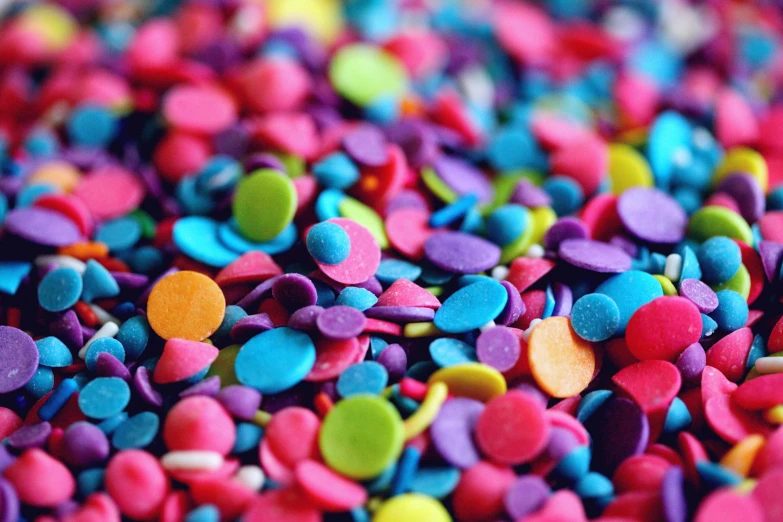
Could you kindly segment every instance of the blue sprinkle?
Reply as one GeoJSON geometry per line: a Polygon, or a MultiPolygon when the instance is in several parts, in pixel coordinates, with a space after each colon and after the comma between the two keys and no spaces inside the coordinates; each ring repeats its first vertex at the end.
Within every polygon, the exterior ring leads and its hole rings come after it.
{"type": "Polygon", "coordinates": [[[79,299],[81,295],[83,286],[80,274],[71,268],[64,267],[55,269],[44,276],[39,285],[38,290],[38,301],[42,308],[50,312],[62,312],[72,307],[79,299]]]}
{"type": "Polygon", "coordinates": [[[311,370],[315,362],[316,349],[308,335],[288,327],[281,327],[261,333],[252,338],[240,349],[235,362],[235,373],[240,383],[254,388],[263,393],[273,394],[289,389],[303,380],[311,370]]]}
{"type": "Polygon", "coordinates": [[[344,398],[360,394],[366,394],[379,395],[387,385],[388,381],[388,372],[384,366],[374,361],[364,361],[350,366],[343,371],[338,378],[336,388],[338,393],[344,398]]]}
{"type": "Polygon", "coordinates": [[[130,249],[140,240],[142,233],[142,228],[138,221],[132,217],[126,216],[103,223],[98,229],[95,234],[95,240],[106,244],[111,252],[121,251],[130,249]]]}
{"type": "Polygon", "coordinates": [[[213,334],[212,338],[219,341],[221,340],[226,341],[230,339],[230,332],[234,325],[240,320],[248,316],[247,312],[241,307],[234,305],[228,305],[225,310],[224,316],[220,326],[218,328],[213,334]]]}
{"type": "Polygon", "coordinates": [[[130,401],[130,390],[127,383],[122,379],[115,377],[99,377],[86,384],[79,394],[78,403],[81,410],[86,416],[95,419],[106,419],[115,415],[123,411],[130,401]]]}
{"type": "Polygon", "coordinates": [[[0,224],[2,224],[5,220],[6,215],[8,211],[8,200],[6,195],[0,192],[0,224]]]}
{"type": "Polygon", "coordinates": [[[347,259],[351,250],[351,244],[350,239],[346,231],[340,226],[334,223],[328,222],[323,222],[315,225],[307,232],[306,243],[307,249],[310,254],[317,262],[329,265],[335,265],[341,263],[347,259]]]}
{"type": "Polygon", "coordinates": [[[717,323],[719,329],[728,332],[732,332],[743,327],[747,323],[749,310],[747,303],[743,297],[737,292],[730,290],[724,290],[717,292],[719,303],[718,308],[709,314],[712,319],[717,323]]]}
{"type": "Polygon", "coordinates": [[[701,313],[702,325],[702,330],[701,339],[711,336],[717,329],[719,325],[708,315],[701,313]]]}
{"type": "Polygon", "coordinates": [[[107,437],[111,435],[124,423],[129,419],[129,415],[125,411],[104,420],[97,425],[98,427],[107,437]]]}
{"type": "Polygon", "coordinates": [[[444,271],[434,266],[428,262],[423,262],[421,266],[422,270],[421,280],[428,285],[435,285],[433,286],[443,285],[449,282],[454,276],[454,274],[444,271]]]}
{"type": "Polygon", "coordinates": [[[266,242],[254,242],[250,241],[240,234],[236,220],[232,219],[220,225],[218,229],[218,237],[221,243],[231,250],[241,254],[252,251],[261,251],[271,255],[275,255],[289,250],[296,242],[298,233],[296,226],[292,223],[287,226],[280,234],[266,242]]]}
{"type": "Polygon", "coordinates": [[[325,189],[316,199],[314,211],[319,221],[326,221],[330,219],[341,217],[339,210],[340,203],[345,199],[346,195],[342,192],[336,189],[325,189]]]}
{"type": "Polygon", "coordinates": [[[691,127],[687,120],[679,114],[673,111],[665,111],[658,116],[650,128],[647,145],[647,156],[656,181],[656,186],[665,190],[669,188],[673,170],[675,153],[682,148],[687,147],[691,140],[691,127]]]}
{"type": "Polygon", "coordinates": [[[741,252],[739,246],[732,240],[727,237],[721,236],[709,238],[698,249],[696,253],[702,272],[704,281],[709,284],[718,284],[726,282],[734,276],[740,268],[742,261],[741,252]]]}
{"type": "Polygon", "coordinates": [[[370,308],[376,304],[378,299],[373,293],[365,289],[356,287],[346,287],[338,296],[335,302],[336,305],[350,306],[359,310],[364,311],[370,308]]]}
{"type": "Polygon", "coordinates": [[[110,142],[115,136],[117,129],[117,119],[113,112],[106,108],[95,105],[84,105],[75,109],[72,113],[67,125],[68,133],[72,143],[74,144],[92,147],[102,147],[110,142]]]}
{"type": "Polygon", "coordinates": [[[588,341],[595,342],[606,340],[616,333],[620,324],[620,311],[616,303],[608,295],[597,293],[582,296],[574,305],[571,314],[571,323],[574,330],[580,337],[588,341]]]}
{"type": "Polygon", "coordinates": [[[387,125],[397,120],[399,116],[399,104],[398,100],[390,96],[381,96],[375,100],[368,106],[364,110],[364,115],[367,120],[380,124],[387,125]]]}
{"type": "Polygon", "coordinates": [[[205,215],[210,213],[215,207],[215,203],[211,197],[205,192],[199,190],[197,177],[190,176],[180,180],[176,187],[175,191],[176,199],[186,214],[193,215],[205,215]]]}
{"type": "Polygon", "coordinates": [[[381,262],[374,276],[383,284],[389,285],[399,279],[405,279],[413,281],[419,278],[422,272],[421,268],[407,261],[395,259],[386,259],[381,262]]]}
{"type": "Polygon", "coordinates": [[[498,208],[490,214],[486,221],[486,234],[489,239],[501,247],[510,244],[520,237],[524,232],[528,225],[529,217],[529,212],[525,207],[515,204],[507,204],[498,208]]]}
{"type": "Polygon", "coordinates": [[[756,334],[750,348],[746,363],[746,371],[748,371],[754,367],[756,360],[767,355],[766,343],[762,335],[756,334]]]}
{"type": "Polygon", "coordinates": [[[73,356],[65,344],[56,337],[50,336],[40,339],[35,342],[39,352],[39,365],[53,368],[59,368],[68,366],[73,363],[73,356]]]}
{"type": "Polygon", "coordinates": [[[189,512],[184,518],[184,522],[220,522],[220,513],[217,507],[211,504],[204,504],[189,512]]]}
{"type": "Polygon", "coordinates": [[[438,499],[443,499],[449,495],[456,487],[459,482],[461,475],[460,471],[455,468],[419,468],[410,483],[410,491],[438,499]]]}
{"type": "Polygon", "coordinates": [[[384,492],[390,487],[395,476],[398,464],[397,462],[392,462],[379,476],[364,484],[366,490],[372,495],[378,494],[384,492]]]}
{"type": "Polygon", "coordinates": [[[400,395],[398,384],[393,386],[392,400],[395,405],[403,416],[407,416],[419,409],[419,403],[413,399],[400,395]]]}
{"type": "Polygon", "coordinates": [[[610,480],[606,477],[596,472],[591,472],[579,479],[573,489],[582,499],[592,499],[604,497],[613,494],[614,488],[610,480]]]}
{"type": "Polygon", "coordinates": [[[675,251],[682,257],[682,267],[680,277],[680,281],[691,278],[700,280],[702,277],[702,271],[694,249],[686,244],[681,244],[675,251]]]}
{"type": "Polygon", "coordinates": [[[680,432],[689,426],[692,421],[692,417],[686,405],[679,397],[675,397],[669,408],[665,420],[663,431],[668,434],[680,432]]]}
{"type": "Polygon", "coordinates": [[[481,327],[493,320],[503,311],[508,299],[508,295],[505,288],[496,281],[488,279],[474,283],[458,290],[444,301],[442,305],[436,312],[434,320],[435,326],[442,331],[448,333],[464,333],[481,327]]]}
{"type": "Polygon", "coordinates": [[[487,159],[494,169],[501,172],[515,170],[530,166],[531,161],[536,153],[536,144],[531,135],[518,127],[507,127],[496,132],[489,143],[487,150],[487,159]]]}
{"type": "Polygon", "coordinates": [[[377,360],[378,356],[382,353],[383,350],[389,346],[388,342],[381,338],[372,336],[370,339],[370,349],[371,355],[373,360],[377,360]]]}
{"type": "Polygon", "coordinates": [[[79,387],[76,380],[70,378],[64,380],[57,386],[49,397],[40,408],[38,414],[39,418],[44,421],[50,421],[61,409],[72,395],[77,391],[79,387]]]}
{"type": "Polygon", "coordinates": [[[242,422],[237,424],[236,431],[236,437],[234,446],[232,450],[232,454],[241,454],[257,448],[260,441],[264,433],[264,429],[254,424],[242,422]]]}
{"type": "Polygon", "coordinates": [[[582,188],[577,182],[570,178],[565,176],[555,175],[547,178],[542,185],[543,190],[549,195],[552,200],[551,207],[559,217],[565,216],[573,213],[581,206],[584,200],[584,194],[582,188]]]}
{"type": "Polygon", "coordinates": [[[100,299],[114,297],[120,293],[120,289],[116,280],[105,267],[93,259],[87,260],[85,272],[82,275],[83,285],[82,296],[82,300],[89,303],[96,299],[100,299]]]}
{"type": "Polygon", "coordinates": [[[408,491],[416,473],[421,456],[420,451],[414,446],[408,446],[404,450],[399,462],[395,476],[391,486],[391,495],[394,496],[402,494],[408,491]]]}
{"type": "Polygon", "coordinates": [[[735,486],[739,484],[743,481],[743,477],[738,475],[717,463],[706,461],[696,463],[696,469],[701,479],[709,488],[714,489],[735,486]]]}
{"type": "Polygon", "coordinates": [[[91,494],[99,491],[104,488],[104,478],[105,472],[102,468],[86,469],[79,473],[76,480],[77,484],[77,489],[81,497],[86,498],[91,494]]]}
{"type": "Polygon", "coordinates": [[[218,224],[210,218],[198,216],[190,216],[178,219],[174,226],[172,236],[174,244],[185,254],[195,260],[213,267],[222,268],[234,261],[239,257],[238,253],[224,246],[218,238],[218,224]]]}
{"type": "Polygon", "coordinates": [[[632,315],[642,306],[663,295],[663,291],[659,282],[650,274],[636,270],[632,270],[611,277],[598,286],[595,292],[609,297],[616,305],[620,314],[617,334],[623,334],[632,315]]]}
{"type": "Polygon", "coordinates": [[[117,427],[112,436],[111,440],[112,444],[116,449],[121,450],[135,448],[139,449],[147,447],[155,438],[158,432],[160,423],[159,417],[154,412],[143,412],[131,417],[117,427]]]}
{"type": "Polygon", "coordinates": [[[459,231],[476,235],[480,235],[483,229],[483,218],[481,212],[475,207],[468,210],[459,228],[459,231]]]}
{"type": "Polygon", "coordinates": [[[85,363],[89,371],[94,373],[97,369],[97,361],[100,354],[105,352],[110,354],[117,358],[123,364],[125,360],[125,350],[122,343],[115,338],[107,337],[102,337],[91,343],[86,352],[85,357],[85,363]]]}
{"type": "Polygon", "coordinates": [[[40,158],[50,157],[57,153],[60,147],[57,136],[50,129],[40,128],[27,136],[24,143],[25,150],[31,157],[40,158]]]}
{"type": "Polygon", "coordinates": [[[448,226],[465,216],[469,210],[473,208],[478,202],[478,197],[472,192],[462,196],[455,201],[432,213],[429,219],[429,225],[433,228],[438,228],[448,226]]]}
{"type": "Polygon", "coordinates": [[[121,325],[115,338],[121,343],[128,359],[133,360],[138,359],[145,349],[149,340],[151,329],[146,318],[142,316],[136,316],[127,320],[121,325]]]}
{"type": "Polygon", "coordinates": [[[551,285],[548,285],[545,291],[545,303],[544,308],[542,314],[542,319],[545,319],[551,317],[554,311],[555,304],[556,304],[554,296],[551,285]]]}
{"type": "Polygon", "coordinates": [[[701,207],[702,203],[702,198],[700,193],[695,189],[687,187],[679,187],[672,192],[673,197],[685,211],[687,215],[691,215],[701,207]]]}
{"type": "Polygon", "coordinates": [[[586,475],[589,471],[591,457],[591,453],[589,448],[585,446],[579,446],[570,452],[569,454],[562,458],[553,471],[559,476],[568,481],[573,482],[578,480],[586,475]]]}
{"type": "Polygon", "coordinates": [[[488,276],[476,274],[467,274],[459,277],[456,282],[458,287],[462,288],[481,281],[494,281],[494,279],[488,276]]]}
{"type": "Polygon", "coordinates": [[[783,210],[783,186],[779,186],[768,194],[767,199],[767,206],[768,210],[776,211],[783,210]]]}
{"type": "Polygon", "coordinates": [[[24,390],[37,400],[41,398],[52,390],[54,386],[54,374],[50,368],[41,366],[36,371],[31,379],[24,385],[24,390]]]}
{"type": "Polygon", "coordinates": [[[336,152],[327,156],[320,161],[314,164],[312,168],[312,173],[320,186],[330,189],[346,190],[356,183],[359,179],[360,174],[358,168],[350,158],[344,152],[336,152]]]}
{"type": "Polygon", "coordinates": [[[232,157],[223,155],[219,155],[212,158],[195,178],[199,192],[218,196],[224,194],[233,189],[244,173],[241,164],[232,157]]]}
{"type": "Polygon", "coordinates": [[[24,187],[16,196],[16,203],[15,208],[22,208],[31,206],[37,199],[44,195],[58,192],[57,188],[51,185],[45,184],[35,184],[24,187]]]}
{"type": "Polygon", "coordinates": [[[350,512],[351,522],[370,522],[371,518],[367,510],[361,507],[356,507],[358,508],[353,508],[350,512]]]}
{"type": "Polygon", "coordinates": [[[32,268],[32,264],[27,262],[17,261],[2,261],[0,264],[0,292],[10,295],[14,295],[17,291],[22,282],[29,274],[32,268]]]}
{"type": "Polygon", "coordinates": [[[608,400],[613,396],[613,392],[609,390],[596,390],[585,395],[578,405],[576,418],[583,424],[608,400]]]}
{"type": "Polygon", "coordinates": [[[164,256],[161,251],[154,247],[150,246],[143,246],[130,252],[127,258],[127,262],[134,272],[146,275],[150,275],[157,274],[163,271],[164,267],[164,256]]]}
{"type": "Polygon", "coordinates": [[[312,281],[316,289],[317,295],[317,299],[316,304],[324,308],[327,308],[335,304],[335,298],[334,291],[326,284],[321,281],[317,280],[312,281]]]}
{"type": "Polygon", "coordinates": [[[435,340],[430,344],[429,349],[430,355],[433,361],[441,367],[447,367],[458,364],[473,362],[477,362],[477,357],[475,347],[454,338],[443,337],[435,340]]]}

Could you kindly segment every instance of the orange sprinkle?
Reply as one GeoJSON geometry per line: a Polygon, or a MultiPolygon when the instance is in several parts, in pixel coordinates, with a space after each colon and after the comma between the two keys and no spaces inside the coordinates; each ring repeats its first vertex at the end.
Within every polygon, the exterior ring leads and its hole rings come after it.
{"type": "Polygon", "coordinates": [[[72,257],[84,261],[91,259],[104,258],[109,255],[109,251],[108,246],[100,242],[82,242],[59,248],[58,252],[59,254],[72,257]]]}
{"type": "Polygon", "coordinates": [[[152,329],[164,339],[179,338],[190,340],[201,341],[210,336],[220,325],[223,319],[226,305],[223,293],[215,282],[207,276],[191,271],[182,271],[167,276],[157,283],[150,294],[147,306],[147,316],[152,329]]]}
{"type": "Polygon", "coordinates": [[[542,389],[552,396],[558,398],[570,397],[578,394],[586,388],[592,379],[596,364],[595,355],[592,344],[580,338],[574,331],[567,317],[550,317],[535,326],[528,342],[530,367],[536,381],[542,389]]]}

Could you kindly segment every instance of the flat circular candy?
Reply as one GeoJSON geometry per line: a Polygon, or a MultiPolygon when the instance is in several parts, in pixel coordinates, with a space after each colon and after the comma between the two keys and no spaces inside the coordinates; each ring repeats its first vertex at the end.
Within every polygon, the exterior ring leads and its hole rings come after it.
{"type": "Polygon", "coordinates": [[[649,440],[650,430],[647,418],[643,411],[632,401],[624,398],[613,398],[606,402],[590,419],[586,425],[593,441],[593,460],[592,464],[596,470],[608,474],[613,473],[617,466],[627,458],[642,452],[647,445],[649,440]]]}
{"type": "Polygon", "coordinates": [[[222,291],[210,278],[196,272],[182,271],[170,275],[162,279],[154,286],[147,302],[147,318],[153,330],[164,339],[179,338],[200,341],[210,336],[221,324],[225,311],[225,301],[222,291]]]}
{"type": "Polygon", "coordinates": [[[261,333],[253,337],[240,349],[235,362],[236,376],[242,384],[253,387],[262,393],[278,393],[290,388],[304,379],[313,367],[316,359],[316,350],[310,338],[305,334],[287,327],[280,327],[261,333]]]}
{"type": "Polygon", "coordinates": [[[528,341],[528,355],[533,376],[541,388],[553,397],[563,398],[575,395],[583,391],[592,379],[596,364],[595,355],[592,345],[578,336],[571,326],[568,318],[560,317],[550,317],[535,326],[528,341]]]}
{"type": "Polygon", "coordinates": [[[608,296],[598,293],[584,295],[575,303],[571,312],[571,323],[574,330],[579,336],[588,341],[594,342],[606,340],[616,332],[620,325],[620,311],[616,303],[608,296]]]}
{"type": "Polygon", "coordinates": [[[449,272],[460,274],[472,274],[487,270],[495,266],[500,259],[500,249],[494,244],[476,236],[459,232],[438,232],[429,237],[424,246],[425,255],[436,267],[449,272]]]}
{"type": "Polygon", "coordinates": [[[39,363],[39,352],[31,337],[19,329],[8,326],[0,326],[0,362],[0,393],[7,393],[23,387],[34,375],[39,363]]]}
{"type": "Polygon", "coordinates": [[[629,349],[634,356],[641,360],[652,359],[674,360],[683,350],[692,344],[698,342],[701,336],[702,326],[701,316],[699,311],[693,303],[685,298],[664,296],[658,298],[639,308],[631,317],[626,330],[626,339],[629,349]]]}
{"type": "Polygon", "coordinates": [[[493,461],[509,465],[518,465],[531,461],[544,449],[549,435],[549,425],[545,417],[543,405],[531,395],[523,392],[512,391],[489,401],[477,420],[475,436],[477,444],[485,455],[493,461]]]}
{"type": "Polygon", "coordinates": [[[394,522],[402,520],[413,522],[451,522],[451,517],[448,512],[441,503],[427,496],[413,493],[409,493],[397,496],[383,503],[373,517],[372,522],[394,522]]]}
{"type": "Polygon", "coordinates": [[[654,188],[637,187],[628,189],[622,193],[618,199],[617,210],[623,224],[632,234],[641,239],[653,243],[671,244],[680,241],[684,236],[688,220],[685,212],[677,201],[661,190],[654,188]]]}
{"type": "Polygon", "coordinates": [[[435,313],[434,323],[440,330],[450,333],[463,333],[483,326],[497,317],[503,310],[508,300],[508,295],[505,288],[495,281],[486,279],[477,282],[460,289],[444,301],[442,305],[435,313]],[[464,313],[467,309],[471,313],[464,313]]]}
{"type": "Polygon", "coordinates": [[[402,420],[394,407],[383,398],[361,395],[342,400],[325,416],[319,437],[319,447],[326,463],[337,472],[354,479],[368,479],[378,475],[400,456],[403,443],[403,429],[402,420]]]}
{"type": "Polygon", "coordinates": [[[67,246],[82,240],[82,234],[76,224],[63,214],[46,208],[29,207],[25,208],[19,208],[9,212],[5,219],[4,226],[7,231],[33,243],[49,246],[67,246]]]}
{"type": "Polygon", "coordinates": [[[88,417],[101,420],[109,418],[122,412],[128,404],[131,396],[130,389],[125,381],[116,377],[99,377],[89,382],[79,393],[78,402],[80,410],[88,417]]]}
{"type": "Polygon", "coordinates": [[[38,287],[38,301],[42,308],[50,312],[62,312],[72,307],[78,301],[81,296],[83,287],[82,276],[77,272],[70,268],[63,267],[54,270],[48,273],[41,281],[38,287]]]}
{"type": "Polygon", "coordinates": [[[295,188],[291,180],[283,174],[273,169],[261,169],[243,178],[239,182],[232,206],[233,214],[239,229],[248,239],[257,242],[268,241],[279,235],[292,221],[296,210],[297,196],[295,188]]]}
{"type": "Polygon", "coordinates": [[[190,216],[179,219],[173,227],[172,239],[178,248],[184,253],[195,260],[208,265],[222,268],[239,259],[239,254],[226,246],[219,240],[219,233],[220,227],[214,220],[199,216],[190,216]]]}
{"type": "Polygon", "coordinates": [[[568,239],[559,244],[558,255],[567,262],[577,267],[600,273],[612,273],[625,272],[631,268],[631,258],[627,253],[618,247],[597,241],[585,239],[568,239]]]}
{"type": "Polygon", "coordinates": [[[464,398],[455,398],[446,402],[439,411],[430,428],[430,437],[435,448],[444,460],[450,464],[459,468],[468,469],[478,463],[481,458],[473,438],[473,433],[480,414],[484,409],[484,405],[480,401],[464,398]]]}
{"type": "Polygon", "coordinates": [[[228,94],[214,87],[193,85],[182,85],[168,91],[163,101],[162,112],[168,123],[181,130],[189,132],[209,134],[214,134],[226,129],[236,120],[237,112],[234,101],[228,94]]]}
{"type": "Polygon", "coordinates": [[[366,228],[349,219],[343,218],[335,218],[328,221],[341,227],[347,232],[350,242],[350,251],[348,256],[343,262],[331,265],[321,263],[317,264],[323,273],[333,280],[343,284],[357,284],[365,282],[376,272],[381,260],[381,251],[377,241],[366,228]]]}
{"type": "Polygon", "coordinates": [[[390,97],[395,98],[400,96],[408,89],[408,77],[406,71],[395,57],[379,48],[369,44],[352,44],[342,47],[333,57],[329,67],[329,78],[335,90],[341,95],[353,103],[360,106],[366,106],[383,97],[390,97]]]}
{"type": "Polygon", "coordinates": [[[138,208],[145,196],[145,188],[138,178],[123,168],[112,166],[99,169],[84,177],[74,191],[74,195],[82,201],[96,219],[106,220],[117,218],[125,215],[138,208]]]}

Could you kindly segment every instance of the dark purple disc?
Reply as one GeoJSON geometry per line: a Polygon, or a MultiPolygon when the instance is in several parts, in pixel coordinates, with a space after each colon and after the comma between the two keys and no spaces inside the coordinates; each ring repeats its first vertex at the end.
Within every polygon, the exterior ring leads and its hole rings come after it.
{"type": "Polygon", "coordinates": [[[756,179],[746,173],[735,173],[724,178],[715,190],[716,193],[725,193],[731,196],[738,204],[741,216],[750,224],[753,224],[764,214],[766,203],[764,192],[756,179]]]}
{"type": "Polygon", "coordinates": [[[525,313],[526,307],[518,290],[510,283],[506,281],[501,282],[501,284],[506,289],[508,296],[508,300],[504,309],[499,316],[495,319],[495,323],[501,325],[508,326],[516,322],[521,315],[525,313]]]}
{"type": "Polygon", "coordinates": [[[51,334],[59,339],[71,349],[76,350],[80,349],[83,345],[83,337],[80,323],[74,310],[70,309],[49,324],[49,330],[51,334]]]}
{"type": "Polygon", "coordinates": [[[272,290],[274,299],[288,311],[291,312],[307,306],[315,305],[317,301],[317,291],[312,281],[303,275],[295,273],[281,275],[276,278],[272,290]]]}
{"type": "Polygon", "coordinates": [[[213,397],[217,395],[220,390],[221,384],[220,377],[216,375],[202,380],[180,392],[178,397],[183,398],[194,396],[204,396],[213,397]]]}
{"type": "Polygon", "coordinates": [[[688,513],[688,506],[684,486],[684,474],[682,469],[678,466],[673,466],[668,469],[663,478],[661,485],[661,498],[664,515],[666,522],[686,522],[688,513]]]}
{"type": "Polygon", "coordinates": [[[261,301],[267,297],[271,296],[273,287],[276,279],[281,276],[276,276],[261,283],[257,286],[240,300],[235,304],[246,311],[256,308],[261,301]]]}
{"type": "Polygon", "coordinates": [[[108,458],[110,451],[109,441],[103,431],[97,426],[86,421],[80,421],[70,425],[65,431],[62,440],[62,451],[64,460],[69,464],[76,467],[86,467],[101,464],[108,458]]]}
{"type": "Polygon", "coordinates": [[[8,326],[0,326],[0,393],[7,393],[23,387],[33,376],[38,368],[39,358],[39,352],[32,338],[21,330],[8,326]]]}
{"type": "Polygon", "coordinates": [[[570,287],[560,282],[555,282],[552,286],[552,291],[555,301],[555,305],[553,309],[552,316],[566,317],[570,316],[573,304],[573,294],[570,287]]]}
{"type": "Polygon", "coordinates": [[[236,322],[230,331],[230,335],[233,341],[242,343],[247,341],[256,335],[274,328],[274,324],[266,313],[260,313],[247,316],[242,318],[236,322]]]}
{"type": "Polygon", "coordinates": [[[680,285],[679,292],[680,296],[685,297],[696,305],[700,312],[708,314],[716,309],[719,304],[717,295],[711,288],[701,281],[697,279],[690,278],[682,281],[680,285]]]}
{"type": "Polygon", "coordinates": [[[129,382],[131,379],[131,375],[129,371],[119,359],[110,353],[104,352],[98,355],[96,363],[96,375],[103,377],[117,377],[129,382]]]}
{"type": "Polygon", "coordinates": [[[378,306],[365,310],[366,317],[404,324],[414,322],[422,322],[433,321],[436,311],[430,308],[401,306],[387,306],[379,307],[378,306]]]}
{"type": "Polygon", "coordinates": [[[349,156],[360,164],[372,167],[377,167],[385,165],[388,161],[388,153],[385,134],[375,126],[368,124],[363,124],[347,134],[343,139],[342,144],[344,149],[349,156]]]}
{"type": "Polygon", "coordinates": [[[338,305],[327,309],[317,316],[316,323],[319,330],[326,338],[337,340],[345,340],[357,337],[363,330],[366,323],[366,316],[360,311],[351,307],[338,305]]]}
{"type": "Polygon", "coordinates": [[[635,187],[625,191],[618,199],[617,210],[621,221],[627,230],[638,238],[647,242],[669,244],[678,242],[684,238],[688,220],[687,214],[676,200],[666,193],[656,188],[635,187]]]}
{"type": "Polygon", "coordinates": [[[683,381],[693,383],[698,382],[706,365],[706,353],[701,344],[697,342],[690,345],[680,354],[676,362],[676,366],[680,372],[683,381]]]}
{"type": "Polygon", "coordinates": [[[384,366],[388,372],[389,382],[393,383],[398,381],[404,377],[407,369],[407,354],[401,345],[395,343],[389,345],[381,352],[376,361],[384,366]]]}
{"type": "Polygon", "coordinates": [[[467,162],[460,159],[450,157],[443,155],[435,161],[433,166],[436,174],[445,184],[460,196],[462,196],[472,193],[476,195],[481,203],[487,203],[492,200],[494,192],[490,182],[483,172],[467,162]]]}
{"type": "Polygon", "coordinates": [[[582,220],[574,217],[564,217],[558,219],[548,230],[544,237],[543,245],[546,250],[556,251],[561,243],[568,239],[587,239],[591,236],[587,227],[582,220]]]}
{"type": "Polygon", "coordinates": [[[623,398],[612,398],[602,405],[588,420],[585,425],[593,440],[591,468],[607,476],[612,476],[618,465],[631,456],[642,453],[647,446],[650,434],[649,422],[644,412],[633,401],[623,398]]]}
{"type": "Polygon", "coordinates": [[[146,367],[140,365],[136,370],[133,380],[134,388],[142,399],[149,404],[156,407],[161,407],[163,404],[163,397],[161,393],[154,389],[151,383],[150,374],[146,367]]]}
{"type": "Polygon", "coordinates": [[[461,232],[446,231],[433,234],[425,243],[424,249],[427,259],[440,269],[457,274],[472,274],[488,270],[497,265],[500,259],[501,251],[498,246],[482,238],[461,232]]]}
{"type": "Polygon", "coordinates": [[[558,253],[561,258],[573,266],[599,273],[621,273],[631,269],[632,259],[626,252],[616,246],[594,240],[582,239],[569,239],[562,242],[559,246],[558,253]]]}
{"type": "Polygon", "coordinates": [[[464,398],[455,398],[446,402],[439,411],[430,428],[430,435],[432,443],[436,450],[447,463],[462,469],[469,469],[482,459],[473,440],[473,432],[479,417],[484,409],[484,404],[475,400],[464,398]]]}
{"type": "Polygon", "coordinates": [[[316,318],[325,310],[321,307],[316,305],[305,307],[296,311],[289,317],[288,326],[295,329],[305,331],[311,331],[316,329],[316,318]]]}
{"type": "Polygon", "coordinates": [[[83,237],[76,224],[61,213],[48,209],[36,207],[26,207],[16,209],[8,213],[4,224],[7,231],[26,240],[37,244],[56,247],[70,245],[82,241],[83,237]]]}
{"type": "Polygon", "coordinates": [[[52,431],[52,425],[48,422],[42,422],[35,424],[22,426],[8,437],[8,444],[17,450],[21,451],[30,448],[39,448],[45,445],[52,431]]]}

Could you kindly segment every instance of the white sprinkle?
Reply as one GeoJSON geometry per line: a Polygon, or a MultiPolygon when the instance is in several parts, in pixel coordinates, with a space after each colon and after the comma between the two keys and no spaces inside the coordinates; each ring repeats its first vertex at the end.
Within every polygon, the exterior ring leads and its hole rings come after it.
{"type": "Polygon", "coordinates": [[[492,269],[491,274],[492,278],[498,281],[504,281],[507,277],[509,273],[509,269],[503,265],[499,265],[492,269]]]}
{"type": "Polygon", "coordinates": [[[523,332],[522,336],[526,343],[529,339],[534,329],[538,324],[542,322],[542,319],[536,318],[531,321],[529,327],[523,332]]]}
{"type": "Polygon", "coordinates": [[[234,478],[245,485],[253,491],[260,491],[265,483],[265,477],[264,473],[260,467],[253,465],[247,465],[239,468],[234,478]]]}
{"type": "Polygon", "coordinates": [[[118,326],[122,323],[119,319],[113,316],[99,306],[92,304],[88,304],[92,310],[96,315],[101,325],[108,323],[106,322],[111,322],[116,323],[118,326]]]}
{"type": "Polygon", "coordinates": [[[524,257],[530,258],[534,258],[538,259],[543,258],[545,254],[545,250],[541,245],[537,244],[533,244],[528,247],[524,257]]]}
{"type": "Polygon", "coordinates": [[[783,357],[763,357],[755,360],[755,368],[759,373],[764,374],[783,373],[783,357]]]}
{"type": "Polygon", "coordinates": [[[673,253],[667,256],[664,269],[664,276],[666,277],[674,283],[678,282],[680,277],[682,269],[682,257],[678,254],[673,253]]]}
{"type": "Polygon", "coordinates": [[[162,466],[168,470],[214,470],[218,469],[223,465],[224,459],[219,453],[211,451],[177,451],[170,452],[162,456],[160,460],[162,466]]]}
{"type": "Polygon", "coordinates": [[[81,359],[85,358],[89,346],[98,339],[105,337],[115,337],[119,330],[119,328],[117,324],[113,322],[107,322],[99,329],[95,333],[79,351],[78,355],[81,359]]]}
{"type": "Polygon", "coordinates": [[[480,327],[480,331],[483,332],[484,332],[493,328],[496,326],[495,322],[491,320],[491,321],[480,327]]]}
{"type": "Polygon", "coordinates": [[[44,267],[50,265],[54,265],[58,267],[63,267],[70,268],[76,271],[80,274],[83,274],[86,269],[86,264],[79,260],[70,256],[58,255],[43,255],[37,257],[34,262],[37,267],[44,267]]]}

